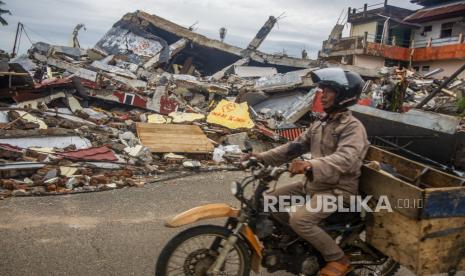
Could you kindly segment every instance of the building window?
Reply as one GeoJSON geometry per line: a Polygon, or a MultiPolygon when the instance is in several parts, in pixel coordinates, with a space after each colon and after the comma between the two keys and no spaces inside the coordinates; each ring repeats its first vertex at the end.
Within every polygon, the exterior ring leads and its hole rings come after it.
{"type": "Polygon", "coordinates": [[[425,26],[424,25],[423,30],[421,34],[422,36],[426,36],[427,33],[432,31],[432,27],[431,25],[429,26],[425,26]]]}
{"type": "Polygon", "coordinates": [[[413,68],[417,73],[420,69],[420,67],[418,66],[414,66],[413,68]]]}
{"type": "Polygon", "coordinates": [[[448,22],[450,23],[445,23],[441,25],[441,33],[440,37],[443,38],[451,37],[452,35],[452,30],[454,23],[455,22],[448,22]]]}
{"type": "Polygon", "coordinates": [[[429,72],[430,70],[430,66],[422,66],[422,72],[429,72]]]}
{"type": "Polygon", "coordinates": [[[134,96],[135,95],[125,94],[124,100],[124,104],[133,105],[134,100],[134,96]]]}

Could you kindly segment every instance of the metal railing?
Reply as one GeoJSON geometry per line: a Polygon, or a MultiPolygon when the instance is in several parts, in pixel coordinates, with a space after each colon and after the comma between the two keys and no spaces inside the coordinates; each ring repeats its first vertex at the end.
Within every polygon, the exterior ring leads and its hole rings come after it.
{"type": "Polygon", "coordinates": [[[404,48],[408,49],[413,47],[414,48],[439,47],[439,46],[463,43],[463,35],[452,37],[446,38],[430,39],[426,39],[418,41],[412,40],[401,40],[393,36],[387,38],[383,42],[381,35],[367,34],[360,36],[354,36],[341,38],[340,40],[334,41],[330,43],[330,47],[324,48],[323,53],[327,54],[336,53],[341,51],[365,49],[367,47],[367,43],[383,44],[389,46],[395,46],[404,48]]]}
{"type": "Polygon", "coordinates": [[[352,8],[352,12],[353,11],[355,10],[356,13],[361,12],[366,11],[366,9],[376,7],[380,7],[379,8],[384,6],[386,4],[383,2],[379,3],[377,3],[370,5],[366,5],[366,8],[365,7],[357,8],[352,8]]]}
{"type": "MultiPolygon", "coordinates": [[[[434,47],[453,44],[462,43],[463,41],[463,36],[456,36],[444,38],[433,38],[418,40],[402,40],[392,36],[385,41],[385,45],[390,45],[408,48],[412,47],[417,48],[434,47]]],[[[367,36],[367,42],[378,43],[383,43],[381,35],[369,34],[367,36]]]]}
{"type": "Polygon", "coordinates": [[[418,48],[433,47],[445,45],[454,44],[460,43],[460,36],[453,36],[455,37],[439,38],[434,38],[418,40],[414,40],[413,44],[413,48],[418,48]]]}

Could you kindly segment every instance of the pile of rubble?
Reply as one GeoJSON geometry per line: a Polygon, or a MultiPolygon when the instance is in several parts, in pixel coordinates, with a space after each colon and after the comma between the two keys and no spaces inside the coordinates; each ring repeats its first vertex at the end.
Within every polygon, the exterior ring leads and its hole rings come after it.
{"type": "MultiPolygon", "coordinates": [[[[465,79],[457,79],[453,76],[447,79],[441,80],[437,80],[432,78],[435,74],[440,73],[443,69],[437,69],[425,75],[421,75],[408,69],[388,68],[387,67],[380,70],[381,78],[376,80],[367,82],[361,103],[360,104],[366,105],[385,110],[395,112],[405,112],[413,108],[421,108],[424,110],[455,116],[465,116],[465,79]]],[[[465,69],[460,67],[456,74],[457,75],[465,69]]]]}
{"type": "MultiPolygon", "coordinates": [[[[91,50],[36,42],[26,54],[0,64],[0,197],[61,194],[106,190],[130,186],[140,186],[161,174],[175,171],[225,168],[224,163],[252,146],[255,151],[263,151],[285,141],[292,140],[302,133],[311,121],[323,113],[319,91],[311,80],[311,71],[328,65],[309,60],[264,54],[256,50],[277,21],[271,16],[246,49],[241,49],[216,40],[209,39],[161,18],[141,12],[127,14],[119,20],[91,50]]],[[[412,77],[409,72],[385,73],[381,81],[377,79],[378,73],[363,68],[349,67],[370,80],[360,103],[394,111],[403,111],[405,101],[417,101],[420,94],[437,84],[433,81],[412,77]]],[[[457,99],[463,88],[463,80],[441,91],[457,99]]]]}
{"type": "Polygon", "coordinates": [[[169,46],[163,39],[132,25],[132,20],[121,19],[91,50],[53,45],[40,42],[33,45],[25,55],[0,64],[0,95],[2,99],[0,110],[0,197],[73,193],[113,189],[128,186],[140,186],[150,178],[170,171],[191,170],[215,166],[224,162],[227,155],[240,154],[253,139],[262,136],[255,148],[263,151],[267,145],[266,139],[271,142],[280,140],[272,131],[258,131],[250,115],[247,103],[234,103],[234,96],[255,91],[254,68],[260,74],[276,74],[276,69],[230,66],[219,71],[213,76],[205,76],[195,66],[191,59],[181,65],[174,63],[178,53],[192,42],[182,39],[169,46]]]}

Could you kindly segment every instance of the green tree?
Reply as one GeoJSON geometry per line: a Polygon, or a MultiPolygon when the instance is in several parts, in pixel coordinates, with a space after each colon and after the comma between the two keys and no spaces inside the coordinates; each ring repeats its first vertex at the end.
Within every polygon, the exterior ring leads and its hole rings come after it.
{"type": "MultiPolygon", "coordinates": [[[[4,19],[2,15],[4,14],[8,14],[11,15],[11,12],[9,10],[5,10],[0,8],[0,24],[6,26],[4,25],[8,25],[8,22],[4,19]]],[[[0,1],[0,6],[6,4],[2,1],[0,1]]]]}

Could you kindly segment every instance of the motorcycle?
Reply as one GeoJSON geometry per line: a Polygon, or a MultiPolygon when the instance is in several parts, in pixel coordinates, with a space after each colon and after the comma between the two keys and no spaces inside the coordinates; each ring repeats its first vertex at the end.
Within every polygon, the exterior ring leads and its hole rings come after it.
{"type": "MultiPolygon", "coordinates": [[[[277,180],[288,168],[266,166],[254,158],[242,163],[243,168],[250,170],[251,175],[232,183],[231,192],[241,202],[239,210],[226,204],[208,204],[194,208],[177,215],[166,223],[167,227],[174,228],[192,224],[206,219],[227,218],[224,226],[210,225],[196,226],[183,231],[170,240],[162,250],[157,261],[155,271],[155,276],[186,275],[192,276],[217,275],[230,275],[247,276],[252,271],[259,274],[263,267],[269,273],[284,271],[297,275],[316,275],[325,263],[321,255],[306,241],[298,236],[288,225],[281,223],[272,213],[264,211],[264,197],[268,190],[275,189],[277,180]],[[274,187],[270,186],[274,182],[274,187]]],[[[354,269],[349,275],[364,275],[383,276],[394,275],[399,268],[399,264],[381,253],[364,241],[365,231],[364,213],[335,213],[324,220],[321,227],[336,240],[349,258],[354,269]]]]}

